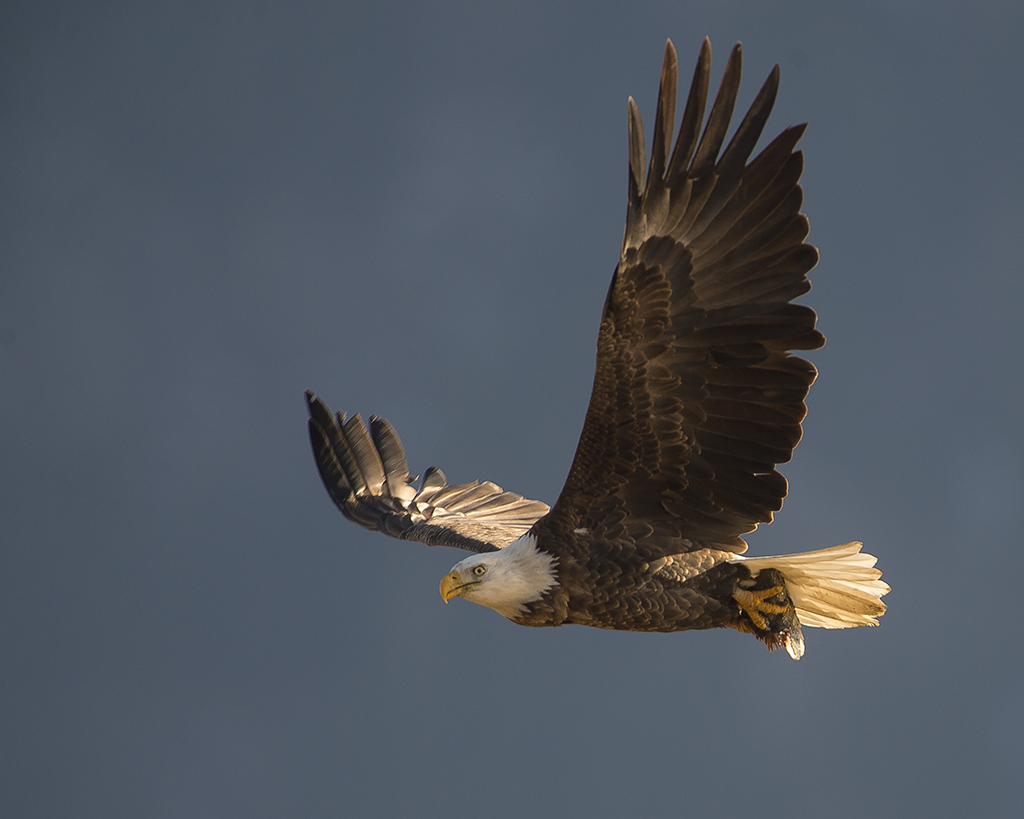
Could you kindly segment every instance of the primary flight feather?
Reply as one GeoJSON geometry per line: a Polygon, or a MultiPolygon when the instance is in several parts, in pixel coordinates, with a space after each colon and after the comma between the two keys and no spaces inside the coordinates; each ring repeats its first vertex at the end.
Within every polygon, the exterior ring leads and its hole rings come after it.
{"type": "Polygon", "coordinates": [[[398,435],[387,421],[373,416],[369,430],[359,416],[333,415],[321,399],[307,391],[310,437],[320,475],[333,500],[349,520],[398,538],[474,551],[441,579],[442,598],[465,597],[526,626],[553,626],[573,623],[611,629],[666,632],[726,626],[748,633],[799,660],[804,648],[801,625],[835,628],[877,624],[889,588],[859,542],[781,557],[745,558],[745,536],[781,508],[788,484],[775,467],[789,460],[801,436],[806,397],[817,370],[791,351],[819,349],[824,343],[813,309],[791,302],[811,288],[806,275],[817,262],[817,250],[805,242],[809,223],[800,211],[802,154],[794,150],[805,126],[788,127],[751,161],[778,90],[779,69],[776,65],[723,151],[740,82],[741,48],[734,46],[705,125],[712,48],[704,39],[674,146],[677,58],[671,41],[666,46],[649,164],[639,108],[629,99],[629,190],[624,240],[600,322],[593,390],[579,444],[563,490],[552,508],[485,481],[449,486],[441,470],[430,468],[417,489],[398,435]]]}

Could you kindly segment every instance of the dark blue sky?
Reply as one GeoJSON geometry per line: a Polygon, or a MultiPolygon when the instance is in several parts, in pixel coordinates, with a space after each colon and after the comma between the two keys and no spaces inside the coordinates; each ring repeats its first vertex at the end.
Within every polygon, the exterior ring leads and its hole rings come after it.
{"type": "Polygon", "coordinates": [[[1024,9],[1019,3],[821,2],[545,3],[19,3],[0,11],[0,756],[2,816],[650,816],[871,817],[1015,815],[1024,800],[1020,513],[1024,506],[1024,329],[1022,105],[1024,9]],[[650,129],[665,38],[673,38],[688,76],[705,33],[713,42],[715,85],[733,41],[744,41],[744,107],[777,61],[783,81],[768,133],[806,120],[805,208],[821,257],[809,296],[829,345],[811,356],[821,371],[778,521],[749,537],[752,554],[798,551],[863,539],[893,587],[880,629],[806,632],[807,656],[798,664],[733,631],[654,635],[521,628],[462,600],[443,606],[436,584],[462,553],[387,540],[349,525],[326,498],[309,452],[301,390],[313,387],[335,408],[388,416],[403,437],[414,473],[436,464],[455,482],[485,477],[528,496],[554,501],[569,466],[589,394],[597,319],[621,241],[626,195],[626,96],[635,95],[650,129]]]}

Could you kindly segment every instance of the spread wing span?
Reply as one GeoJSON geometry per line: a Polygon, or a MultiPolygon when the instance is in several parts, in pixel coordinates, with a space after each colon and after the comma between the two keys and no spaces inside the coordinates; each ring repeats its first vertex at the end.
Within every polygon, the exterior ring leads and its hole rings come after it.
{"type": "Polygon", "coordinates": [[[432,467],[426,471],[419,490],[414,485],[416,479],[409,474],[404,448],[394,428],[384,419],[372,415],[369,430],[358,414],[347,420],[343,412],[334,416],[321,399],[306,390],[311,444],[320,475],[333,501],[347,518],[369,530],[379,531],[400,539],[460,548],[479,553],[501,549],[523,534],[550,508],[543,502],[526,499],[493,483],[476,481],[449,486],[442,470],[432,467]]]}
{"type": "Polygon", "coordinates": [[[812,364],[789,351],[817,349],[824,344],[813,309],[790,302],[811,288],[806,275],[817,264],[817,249],[803,242],[808,232],[799,180],[804,159],[794,148],[805,126],[788,127],[755,158],[748,162],[775,100],[780,72],[776,65],[723,152],[740,82],[742,52],[738,43],[732,52],[702,134],[711,60],[710,42],[704,41],[673,150],[678,58],[670,41],[666,47],[649,165],[645,168],[644,129],[635,101],[629,100],[629,196],[622,252],[605,304],[599,332],[593,392],[570,474],[553,510],[534,530],[545,540],[564,543],[579,555],[601,545],[645,561],[706,547],[741,553],[747,549],[742,535],[771,520],[787,493],[787,483],[775,466],[788,461],[800,438],[807,392],[817,373],[812,364]]]}
{"type": "Polygon", "coordinates": [[[439,583],[443,599],[462,596],[525,626],[555,626],[571,623],[609,629],[661,632],[726,627],[753,634],[771,649],[783,646],[795,660],[805,652],[801,624],[837,628],[876,624],[889,588],[859,542],[781,557],[746,558],[744,537],[780,509],[789,486],[776,467],[789,461],[802,435],[806,396],[817,374],[813,365],[794,353],[824,346],[813,309],[792,302],[810,289],[807,275],[818,259],[801,206],[802,154],[795,149],[805,126],[790,126],[754,156],[777,93],[780,72],[776,65],[727,143],[741,75],[741,46],[733,48],[707,117],[711,48],[704,40],[676,137],[677,55],[670,41],[666,47],[649,161],[638,107],[630,98],[627,218],[622,247],[601,317],[591,398],[570,472],[553,508],[505,491],[490,482],[447,486],[443,474],[431,468],[418,489],[413,484],[399,438],[386,420],[372,417],[369,432],[360,417],[332,416],[324,403],[307,391],[312,445],[323,481],[342,513],[364,527],[402,538],[484,552],[461,559],[439,583]]]}

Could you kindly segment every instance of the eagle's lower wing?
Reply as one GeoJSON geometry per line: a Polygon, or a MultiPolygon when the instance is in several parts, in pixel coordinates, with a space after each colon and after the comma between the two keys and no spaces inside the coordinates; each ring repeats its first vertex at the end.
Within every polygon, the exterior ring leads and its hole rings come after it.
{"type": "Polygon", "coordinates": [[[421,487],[416,490],[398,434],[385,419],[371,416],[369,432],[359,414],[347,420],[342,412],[334,416],[322,400],[307,390],[310,440],[321,478],[332,499],[345,516],[365,528],[380,531],[397,538],[482,552],[499,550],[526,532],[550,508],[542,502],[526,499],[488,481],[449,486],[442,471],[432,467],[425,474],[421,487]]]}
{"type": "Polygon", "coordinates": [[[552,513],[538,523],[536,531],[581,550],[596,548],[595,542],[618,543],[640,558],[653,559],[706,545],[742,553],[747,547],[741,537],[780,509],[788,485],[775,466],[789,460],[800,438],[807,392],[817,373],[812,364],[789,353],[823,346],[812,309],[789,303],[811,287],[805,275],[817,262],[817,250],[803,241],[809,228],[800,210],[802,155],[793,149],[805,126],[790,127],[747,164],[773,104],[778,84],[778,66],[772,72],[724,152],[720,152],[733,110],[742,67],[739,45],[733,50],[702,137],[698,138],[707,97],[711,45],[704,41],[675,147],[670,156],[676,96],[676,55],[670,41],[665,54],[650,163],[645,179],[643,130],[637,106],[630,100],[628,213],[622,253],[607,299],[599,332],[594,390],[571,471],[552,513]]]}

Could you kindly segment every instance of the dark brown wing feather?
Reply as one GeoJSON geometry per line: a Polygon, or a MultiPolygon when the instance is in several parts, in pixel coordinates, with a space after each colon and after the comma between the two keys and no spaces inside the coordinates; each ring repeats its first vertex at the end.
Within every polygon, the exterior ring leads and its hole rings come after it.
{"type": "Polygon", "coordinates": [[[466,549],[475,552],[498,551],[526,532],[550,508],[543,502],[525,499],[488,481],[449,486],[441,469],[429,468],[418,491],[408,469],[404,449],[395,430],[384,418],[372,417],[369,432],[359,414],[347,420],[342,412],[334,416],[321,399],[306,391],[310,439],[321,478],[332,499],[346,517],[365,528],[380,531],[397,538],[466,549]]]}
{"type": "Polygon", "coordinates": [[[804,242],[808,220],[800,213],[802,155],[793,149],[805,126],[790,127],[748,163],[775,100],[779,73],[776,65],[726,148],[722,151],[740,82],[741,46],[733,49],[701,139],[698,135],[706,104],[710,66],[710,43],[704,40],[676,144],[669,158],[675,110],[677,59],[671,41],[666,48],[649,168],[645,178],[643,128],[635,102],[629,101],[629,198],[622,254],[606,300],[598,338],[594,387],[582,434],[566,484],[552,512],[534,527],[548,549],[583,553],[597,549],[647,560],[705,547],[741,552],[747,548],[741,537],[780,510],[788,485],[775,466],[789,460],[800,438],[807,392],[817,373],[812,364],[789,353],[823,346],[813,309],[789,303],[810,288],[806,275],[817,261],[817,250],[804,242]]]}

